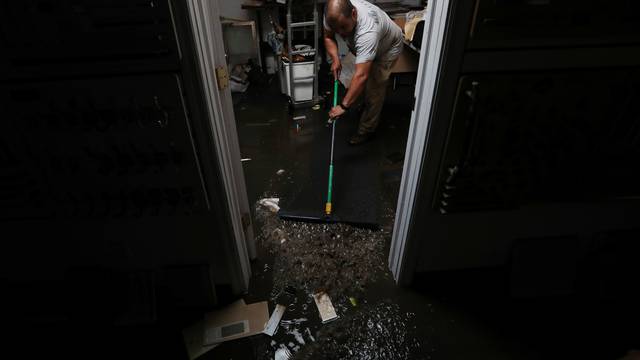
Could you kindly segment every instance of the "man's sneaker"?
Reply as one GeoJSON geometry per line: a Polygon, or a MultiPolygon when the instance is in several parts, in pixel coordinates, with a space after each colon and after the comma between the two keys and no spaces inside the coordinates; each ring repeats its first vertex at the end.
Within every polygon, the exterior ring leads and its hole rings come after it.
{"type": "Polygon", "coordinates": [[[352,136],[349,141],[350,146],[351,145],[358,145],[362,144],[366,142],[372,138],[374,133],[360,133],[358,132],[352,136]]]}

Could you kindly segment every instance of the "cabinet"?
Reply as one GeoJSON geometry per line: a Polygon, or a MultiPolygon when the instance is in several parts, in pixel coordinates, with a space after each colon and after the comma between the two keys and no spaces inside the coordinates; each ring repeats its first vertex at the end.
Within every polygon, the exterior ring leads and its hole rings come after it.
{"type": "Polygon", "coordinates": [[[640,167],[637,160],[640,152],[640,111],[636,104],[640,94],[640,5],[633,1],[476,0],[450,2],[441,65],[431,111],[425,157],[422,168],[412,239],[416,244],[417,272],[503,266],[511,263],[514,242],[530,238],[550,253],[558,249],[544,246],[579,237],[581,246],[588,247],[597,234],[613,230],[635,228],[640,214],[640,167]]]}
{"type": "Polygon", "coordinates": [[[633,165],[640,154],[640,110],[634,102],[640,95],[640,68],[551,72],[495,73],[464,76],[460,79],[443,166],[438,207],[444,212],[469,210],[508,209],[524,204],[560,201],[579,201],[637,197],[640,193],[640,171],[633,165]]]}
{"type": "Polygon", "coordinates": [[[157,215],[188,215],[201,212],[208,206],[184,102],[178,76],[174,74],[154,74],[154,75],[107,78],[92,78],[47,82],[8,84],[0,87],[0,96],[6,118],[0,132],[0,157],[3,163],[1,219],[57,217],[105,218],[132,218],[157,215]]]}
{"type": "Polygon", "coordinates": [[[476,50],[481,49],[546,47],[569,47],[620,44],[635,44],[639,43],[640,27],[640,2],[625,0],[600,1],[588,0],[568,0],[564,1],[544,0],[477,0],[469,30],[468,48],[476,50]]]}

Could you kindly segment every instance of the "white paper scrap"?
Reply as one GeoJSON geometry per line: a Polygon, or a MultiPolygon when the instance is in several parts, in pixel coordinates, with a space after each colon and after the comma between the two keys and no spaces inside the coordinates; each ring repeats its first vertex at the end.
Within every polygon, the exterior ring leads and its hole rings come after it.
{"type": "Polygon", "coordinates": [[[286,306],[277,304],[270,318],[263,331],[263,333],[268,335],[273,336],[277,330],[281,319],[286,309],[286,306]]]}
{"type": "Polygon", "coordinates": [[[333,306],[328,294],[322,292],[313,295],[314,300],[319,311],[322,323],[325,323],[337,319],[338,317],[333,306]]]}
{"type": "Polygon", "coordinates": [[[261,199],[258,203],[263,206],[267,208],[271,211],[275,213],[276,213],[280,210],[279,203],[279,198],[266,198],[265,199],[261,199]]]}

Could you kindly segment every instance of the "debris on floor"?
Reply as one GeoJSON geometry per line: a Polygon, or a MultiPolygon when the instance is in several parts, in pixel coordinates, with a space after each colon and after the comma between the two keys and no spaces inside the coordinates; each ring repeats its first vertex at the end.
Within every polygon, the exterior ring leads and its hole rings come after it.
{"type": "Polygon", "coordinates": [[[226,341],[254,335],[261,333],[264,329],[269,317],[268,306],[266,301],[246,305],[243,299],[241,299],[224,308],[205,314],[204,331],[204,345],[208,345],[217,344],[226,341]]]}
{"type": "Polygon", "coordinates": [[[251,66],[247,64],[236,64],[232,66],[231,67],[230,75],[237,78],[240,81],[245,81],[249,80],[249,78],[248,74],[251,70],[251,66]]]}
{"type": "Polygon", "coordinates": [[[273,268],[274,293],[278,295],[286,286],[292,286],[309,294],[325,291],[333,299],[356,295],[381,276],[388,276],[384,254],[385,241],[389,233],[359,228],[344,224],[321,224],[285,221],[278,217],[272,203],[262,198],[256,208],[256,218],[262,225],[259,237],[265,249],[275,254],[273,268]]]}
{"type": "Polygon", "coordinates": [[[292,355],[291,353],[286,346],[282,345],[275,353],[274,360],[287,360],[291,359],[292,355]]]}
{"type": "Polygon", "coordinates": [[[266,335],[272,336],[275,334],[279,326],[280,321],[286,309],[286,306],[277,304],[270,318],[263,331],[266,335]]]}
{"type": "MultiPolygon", "coordinates": [[[[298,319],[282,320],[281,323],[287,334],[294,334],[294,337],[296,332],[298,332],[298,326],[309,321],[308,320],[307,318],[296,318],[298,319]]],[[[301,343],[302,345],[306,342],[302,341],[301,343]]]]}
{"type": "Polygon", "coordinates": [[[280,209],[279,204],[279,198],[265,198],[258,201],[258,204],[268,209],[273,213],[277,213],[280,209]]]}
{"type": "Polygon", "coordinates": [[[234,76],[231,76],[229,80],[230,88],[232,92],[238,93],[242,93],[246,92],[250,84],[248,81],[243,81],[239,78],[234,76]]]}
{"type": "Polygon", "coordinates": [[[408,313],[401,313],[398,305],[390,302],[382,302],[377,304],[364,306],[358,311],[322,327],[316,335],[317,341],[304,346],[295,355],[294,359],[304,360],[311,359],[352,359],[389,360],[414,358],[415,355],[420,353],[420,344],[414,334],[415,327],[412,323],[413,315],[408,313]]]}
{"type": "Polygon", "coordinates": [[[322,323],[326,323],[333,320],[337,319],[338,317],[331,301],[329,297],[325,292],[321,292],[314,295],[313,297],[319,312],[321,319],[322,323]]]}
{"type": "Polygon", "coordinates": [[[250,65],[238,64],[233,66],[230,72],[229,81],[231,92],[242,93],[246,92],[250,84],[248,74],[251,69],[250,65]]]}
{"type": "MultiPolygon", "coordinates": [[[[274,341],[271,342],[271,351],[262,354],[262,357],[259,357],[260,360],[273,359],[273,352],[277,353],[280,348],[287,348],[292,353],[296,353],[304,346],[315,341],[315,338],[312,334],[309,328],[310,322],[307,318],[293,318],[295,319],[281,320],[280,325],[283,331],[279,331],[274,337],[274,341]]],[[[287,313],[291,313],[288,310],[287,313]]]]}
{"type": "Polygon", "coordinates": [[[300,132],[300,131],[304,125],[304,121],[306,118],[305,114],[300,116],[297,116],[293,117],[293,122],[297,133],[300,132]]]}

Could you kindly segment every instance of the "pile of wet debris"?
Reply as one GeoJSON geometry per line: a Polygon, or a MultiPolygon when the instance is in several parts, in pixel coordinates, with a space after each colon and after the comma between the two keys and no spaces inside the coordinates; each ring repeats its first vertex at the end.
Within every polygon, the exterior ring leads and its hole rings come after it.
{"type": "Polygon", "coordinates": [[[264,248],[273,253],[274,262],[272,267],[273,285],[269,299],[259,296],[260,301],[248,303],[241,299],[204,315],[203,319],[182,331],[190,359],[195,359],[206,352],[213,351],[215,356],[225,351],[216,347],[224,342],[236,342],[242,338],[249,338],[255,359],[261,360],[324,359],[424,359],[417,336],[414,314],[402,312],[398,305],[386,299],[372,299],[363,293],[370,285],[388,275],[385,258],[385,245],[390,235],[387,230],[374,231],[362,229],[343,224],[319,224],[284,221],[277,216],[279,202],[277,198],[262,198],[256,206],[256,219],[260,226],[259,237],[264,248]]]}
{"type": "Polygon", "coordinates": [[[385,240],[389,233],[359,228],[344,224],[324,224],[283,221],[277,215],[277,199],[262,199],[256,206],[257,219],[262,225],[259,237],[264,248],[276,255],[273,267],[274,289],[279,290],[289,286],[299,289],[305,289],[310,293],[326,292],[332,298],[355,295],[365,290],[366,286],[383,276],[387,276],[385,256],[385,240]]]}

